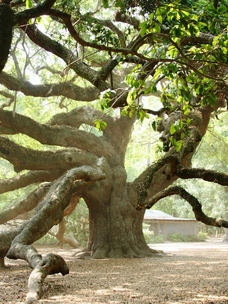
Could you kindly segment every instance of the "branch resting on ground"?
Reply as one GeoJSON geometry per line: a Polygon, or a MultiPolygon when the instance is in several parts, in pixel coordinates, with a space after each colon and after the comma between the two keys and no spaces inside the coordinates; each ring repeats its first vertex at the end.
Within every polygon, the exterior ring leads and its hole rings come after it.
{"type": "Polygon", "coordinates": [[[7,254],[7,257],[13,259],[23,259],[29,263],[30,267],[34,269],[29,279],[29,291],[27,296],[26,303],[36,303],[40,297],[43,280],[48,274],[52,274],[60,272],[64,275],[70,272],[64,260],[59,255],[48,254],[44,259],[31,244],[46,234],[52,226],[58,224],[62,220],[66,209],[70,202],[70,197],[82,186],[84,187],[86,184],[106,178],[102,170],[102,161],[99,160],[96,168],[85,166],[72,169],[67,172],[53,183],[43,201],[44,203],[43,207],[27,223],[22,225],[18,235],[12,234],[13,238],[11,245],[9,240],[7,240],[10,247],[7,254]]]}

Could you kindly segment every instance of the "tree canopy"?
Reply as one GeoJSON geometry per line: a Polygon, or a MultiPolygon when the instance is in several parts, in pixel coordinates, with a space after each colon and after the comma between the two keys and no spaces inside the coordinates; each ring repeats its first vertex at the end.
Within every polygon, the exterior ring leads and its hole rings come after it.
{"type": "MultiPolygon", "coordinates": [[[[4,265],[4,257],[25,259],[33,269],[30,279],[27,302],[36,301],[40,296],[42,281],[46,275],[57,272],[67,274],[69,269],[60,256],[50,255],[43,258],[32,245],[55,225],[63,223],[64,217],[72,212],[81,197],[85,200],[89,210],[90,232],[87,249],[93,258],[116,257],[141,257],[157,254],[146,244],[142,231],[142,224],[145,208],[150,208],[162,198],[175,194],[183,198],[190,204],[197,220],[213,226],[228,227],[226,219],[209,217],[203,211],[198,198],[182,187],[172,184],[179,179],[201,179],[224,186],[228,186],[228,177],[225,173],[198,167],[191,167],[192,158],[207,130],[210,119],[226,111],[228,98],[228,34],[227,30],[228,0],[214,1],[197,0],[157,1],[104,1],[12,0],[0,0],[0,103],[0,157],[5,173],[0,181],[0,194],[24,188],[25,196],[21,201],[0,212],[0,224],[30,211],[26,219],[17,229],[0,233],[0,263],[4,265]],[[143,122],[147,119],[151,122],[151,133],[156,132],[162,144],[158,158],[151,157],[147,166],[134,180],[127,181],[126,165],[126,151],[135,121],[143,122]]],[[[59,238],[64,242],[64,235],[59,238]]]]}

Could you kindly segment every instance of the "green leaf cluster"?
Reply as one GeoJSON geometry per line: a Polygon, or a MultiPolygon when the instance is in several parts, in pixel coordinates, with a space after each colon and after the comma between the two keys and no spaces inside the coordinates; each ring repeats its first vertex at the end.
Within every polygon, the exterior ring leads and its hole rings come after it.
{"type": "Polygon", "coordinates": [[[97,130],[98,129],[100,131],[102,131],[106,129],[107,125],[108,124],[104,121],[100,119],[96,119],[95,121],[94,119],[94,124],[97,130]]]}

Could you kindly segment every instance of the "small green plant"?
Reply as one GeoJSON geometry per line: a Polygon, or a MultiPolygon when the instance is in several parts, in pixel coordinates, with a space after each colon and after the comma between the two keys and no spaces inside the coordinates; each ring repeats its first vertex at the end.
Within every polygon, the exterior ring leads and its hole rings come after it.
{"type": "Polygon", "coordinates": [[[204,232],[200,231],[199,230],[198,236],[198,240],[201,241],[206,241],[206,240],[208,236],[208,234],[204,232]]]}
{"type": "Polygon", "coordinates": [[[145,223],[143,223],[143,232],[145,239],[148,244],[159,243],[163,243],[164,241],[162,236],[160,235],[154,235],[154,232],[149,229],[150,225],[145,223]]]}

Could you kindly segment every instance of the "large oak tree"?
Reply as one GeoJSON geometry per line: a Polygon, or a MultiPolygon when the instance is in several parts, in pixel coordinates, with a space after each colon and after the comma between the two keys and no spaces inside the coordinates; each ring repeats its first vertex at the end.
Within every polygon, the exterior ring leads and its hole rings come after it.
{"type": "Polygon", "coordinates": [[[184,189],[171,185],[178,179],[200,178],[212,182],[228,186],[228,176],[222,173],[191,167],[191,159],[207,129],[211,114],[226,106],[228,96],[227,67],[228,61],[227,57],[228,37],[226,25],[228,6],[226,1],[203,2],[179,1],[114,1],[81,2],[52,0],[38,1],[2,0],[0,6],[0,78],[2,101],[0,112],[0,157],[11,163],[17,175],[9,179],[0,179],[0,194],[31,185],[37,186],[23,201],[0,214],[0,223],[5,223],[23,213],[36,209],[31,218],[14,230],[0,234],[0,250],[1,264],[4,265],[4,257],[25,259],[34,270],[30,276],[27,302],[31,302],[40,297],[40,285],[47,274],[57,272],[68,274],[68,268],[62,258],[51,254],[46,257],[40,256],[31,244],[43,236],[77,205],[78,198],[83,198],[88,206],[90,230],[87,250],[93,258],[144,257],[156,254],[145,242],[142,230],[142,224],[145,208],[149,208],[162,198],[174,194],[180,195],[191,205],[197,220],[213,226],[228,227],[228,222],[220,218],[211,218],[203,213],[200,202],[184,189]],[[153,128],[160,132],[164,151],[159,161],[151,163],[133,182],[128,182],[125,166],[125,156],[134,123],[138,118],[142,121],[151,116],[159,118],[153,122],[153,128]],[[31,96],[38,100],[56,97],[64,110],[47,121],[31,118],[17,111],[17,102],[23,103],[24,96],[31,96]],[[44,149],[27,148],[15,141],[17,134],[24,134],[42,144],[44,149]],[[160,109],[153,104],[149,107],[144,108],[143,97],[154,95],[160,99],[160,109]],[[76,107],[67,113],[64,108],[69,101],[88,102],[85,106],[76,107]],[[90,131],[94,126],[101,130],[99,135],[90,131]],[[40,81],[32,81],[35,73],[40,81]]]}

